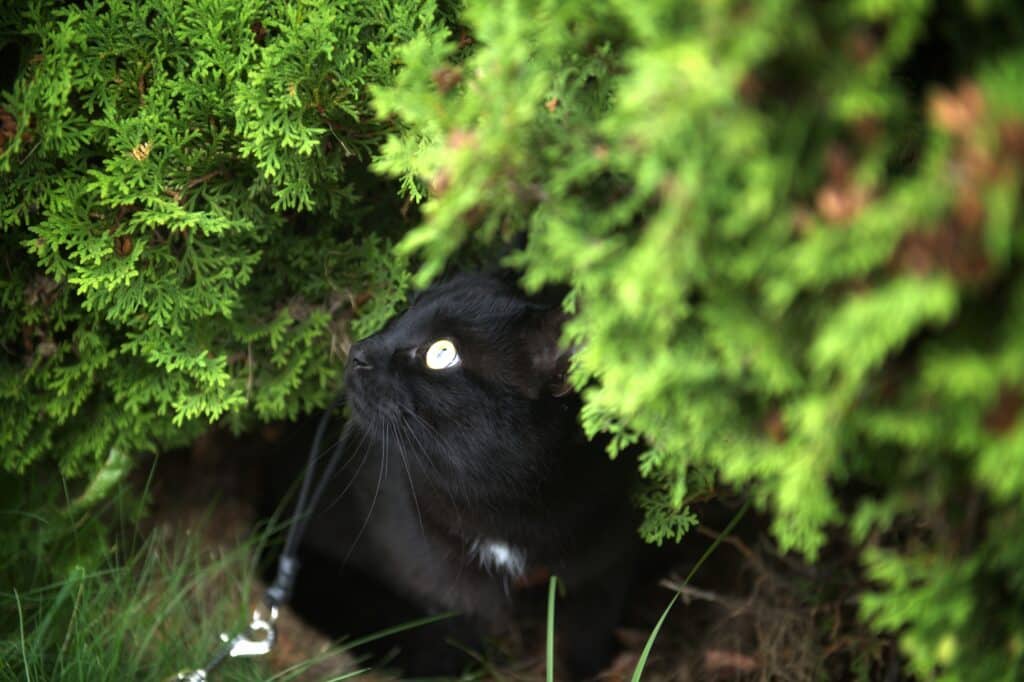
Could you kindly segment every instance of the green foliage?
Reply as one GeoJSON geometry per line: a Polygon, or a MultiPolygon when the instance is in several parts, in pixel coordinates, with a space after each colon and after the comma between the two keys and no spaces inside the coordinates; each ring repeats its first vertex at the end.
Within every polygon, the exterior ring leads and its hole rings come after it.
{"type": "Polygon", "coordinates": [[[6,352],[0,360],[0,465],[16,472],[45,456],[57,457],[65,473],[91,472],[111,452],[140,452],[186,443],[218,419],[240,429],[255,419],[291,418],[322,405],[337,387],[338,369],[349,340],[348,320],[358,313],[357,334],[366,334],[387,319],[404,299],[407,278],[403,262],[391,255],[387,235],[402,233],[397,206],[385,225],[370,214],[370,200],[382,211],[397,203],[396,194],[364,169],[385,128],[372,120],[366,87],[390,81],[395,65],[394,48],[437,19],[431,2],[278,3],[253,0],[136,3],[113,0],[70,5],[38,1],[4,7],[6,50],[22,62],[16,78],[0,104],[7,125],[0,149],[2,256],[7,273],[0,285],[0,339],[6,352]]]}
{"type": "Polygon", "coordinates": [[[637,499],[637,504],[643,512],[643,519],[638,530],[645,541],[661,546],[665,541],[679,542],[685,534],[699,523],[699,519],[688,507],[665,497],[665,491],[655,486],[637,499]]]}
{"type": "Polygon", "coordinates": [[[401,179],[405,194],[422,203],[423,221],[398,246],[423,259],[419,281],[432,279],[460,249],[499,242],[515,245],[506,262],[521,269],[526,287],[570,282],[568,341],[578,344],[572,379],[585,395],[584,427],[613,434],[612,456],[628,441],[647,443],[639,465],[651,483],[644,534],[654,542],[677,537],[693,522],[684,502],[708,476],[747,490],[771,517],[778,544],[813,558],[846,519],[874,585],[863,598],[862,615],[878,629],[896,631],[914,672],[924,679],[1016,679],[1023,673],[1024,538],[1024,421],[1018,415],[1024,383],[1024,245],[1020,206],[1024,168],[1024,13],[1018,3],[851,2],[590,3],[518,0],[504,3],[468,2],[464,15],[475,43],[455,39],[443,28],[419,36],[404,49],[405,66],[393,86],[376,89],[379,113],[406,126],[388,139],[376,167],[401,179]]]}

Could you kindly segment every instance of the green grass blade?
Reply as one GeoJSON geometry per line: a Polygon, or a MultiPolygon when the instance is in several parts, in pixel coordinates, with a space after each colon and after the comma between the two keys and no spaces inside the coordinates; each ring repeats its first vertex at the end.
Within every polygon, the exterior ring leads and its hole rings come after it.
{"type": "MultiPolygon", "coordinates": [[[[652,631],[638,660],[632,676],[632,682],[640,682],[647,661],[655,640],[669,613],[681,594],[677,591],[665,609],[652,631]]],[[[732,531],[748,510],[750,503],[749,499],[737,512],[727,526],[706,551],[702,555],[683,581],[682,585],[687,585],[702,565],[718,547],[722,540],[732,531]]]]}
{"type": "Polygon", "coordinates": [[[20,642],[20,646],[23,664],[25,667],[25,676],[27,682],[31,682],[30,669],[27,654],[27,649],[25,636],[24,615],[19,595],[16,587],[13,591],[17,606],[19,624],[20,642]]]}
{"type": "Polygon", "coordinates": [[[367,667],[348,672],[324,681],[325,682],[339,682],[350,679],[369,672],[372,669],[367,667]]]}
{"type": "Polygon", "coordinates": [[[553,682],[554,678],[554,631],[555,609],[555,601],[557,589],[557,576],[551,575],[549,582],[549,589],[547,611],[546,646],[546,678],[547,682],[553,682]]]}
{"type": "Polygon", "coordinates": [[[381,630],[364,637],[341,643],[341,650],[348,650],[379,639],[411,629],[454,617],[458,614],[454,612],[447,612],[410,621],[405,623],[381,630]]]}
{"type": "Polygon", "coordinates": [[[63,605],[77,590],[80,582],[85,574],[84,568],[76,565],[70,571],[45,615],[36,627],[32,637],[40,641],[44,641],[53,622],[63,605]]]}

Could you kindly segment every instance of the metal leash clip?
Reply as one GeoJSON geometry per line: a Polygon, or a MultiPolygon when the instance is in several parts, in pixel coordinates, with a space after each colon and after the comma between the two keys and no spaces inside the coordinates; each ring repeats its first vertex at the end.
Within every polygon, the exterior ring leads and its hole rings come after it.
{"type": "Polygon", "coordinates": [[[277,635],[276,624],[279,614],[277,606],[269,606],[269,614],[265,617],[258,608],[254,609],[252,619],[246,631],[232,637],[226,633],[220,634],[220,639],[226,645],[219,650],[205,667],[196,670],[179,672],[172,680],[180,682],[206,682],[210,672],[220,665],[226,658],[256,657],[268,654],[275,644],[277,635]]]}

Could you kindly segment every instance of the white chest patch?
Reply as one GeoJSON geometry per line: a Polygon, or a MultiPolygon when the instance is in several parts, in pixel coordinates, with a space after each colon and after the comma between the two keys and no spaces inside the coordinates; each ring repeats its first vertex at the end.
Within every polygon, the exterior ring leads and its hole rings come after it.
{"type": "Polygon", "coordinates": [[[490,572],[502,572],[513,578],[520,578],[525,574],[526,564],[525,552],[500,540],[478,539],[471,544],[470,551],[482,568],[490,572]]]}

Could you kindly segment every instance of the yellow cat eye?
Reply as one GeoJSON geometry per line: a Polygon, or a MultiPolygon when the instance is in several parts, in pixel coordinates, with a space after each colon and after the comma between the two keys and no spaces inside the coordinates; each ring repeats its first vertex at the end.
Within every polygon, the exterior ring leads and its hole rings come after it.
{"type": "Polygon", "coordinates": [[[461,360],[454,344],[450,339],[439,339],[431,344],[428,348],[424,356],[424,363],[429,369],[436,370],[441,370],[457,366],[461,360]]]}

